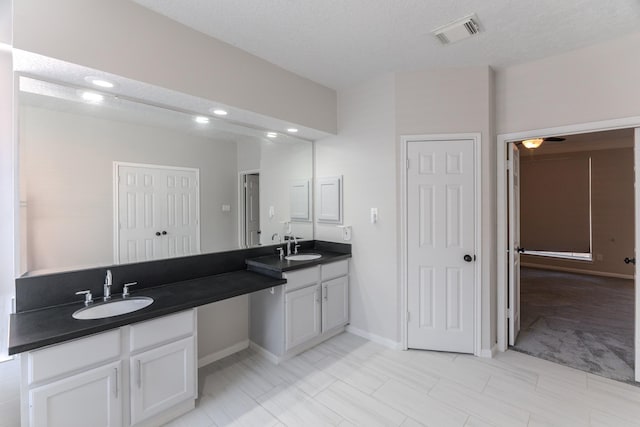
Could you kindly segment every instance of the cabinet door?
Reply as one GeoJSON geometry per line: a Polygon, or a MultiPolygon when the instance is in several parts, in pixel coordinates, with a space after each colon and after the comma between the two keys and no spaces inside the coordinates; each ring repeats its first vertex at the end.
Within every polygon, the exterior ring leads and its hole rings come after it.
{"type": "Polygon", "coordinates": [[[349,319],[348,305],[349,307],[348,296],[348,275],[331,280],[322,283],[322,331],[324,332],[336,327],[346,325],[349,319]]]}
{"type": "Polygon", "coordinates": [[[85,427],[90,425],[96,427],[115,427],[122,426],[122,395],[121,390],[122,378],[121,361],[110,364],[56,381],[50,384],[32,389],[29,393],[30,415],[30,426],[37,427],[85,427]]]}
{"type": "Polygon", "coordinates": [[[320,289],[318,285],[315,285],[290,292],[285,295],[285,307],[286,351],[313,338],[321,333],[320,314],[320,289]]]}
{"type": "Polygon", "coordinates": [[[131,424],[135,424],[153,416],[181,402],[195,398],[196,394],[195,386],[196,372],[194,354],[194,338],[190,337],[139,354],[130,358],[131,386],[131,424]]]}

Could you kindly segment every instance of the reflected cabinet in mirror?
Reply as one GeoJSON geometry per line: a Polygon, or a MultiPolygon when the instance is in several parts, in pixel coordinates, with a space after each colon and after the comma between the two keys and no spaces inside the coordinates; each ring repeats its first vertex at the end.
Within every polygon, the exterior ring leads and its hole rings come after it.
{"type": "Polygon", "coordinates": [[[313,151],[311,142],[280,134],[271,139],[262,131],[215,119],[195,116],[184,110],[152,105],[126,97],[87,91],[81,88],[20,76],[19,81],[19,153],[21,273],[35,274],[66,269],[110,265],[279,243],[290,230],[298,239],[313,239],[313,230],[311,202],[313,151]]]}

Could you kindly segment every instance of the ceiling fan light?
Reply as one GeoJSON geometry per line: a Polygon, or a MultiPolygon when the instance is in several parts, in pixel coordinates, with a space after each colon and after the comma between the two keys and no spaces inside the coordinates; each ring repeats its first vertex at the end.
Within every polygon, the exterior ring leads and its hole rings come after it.
{"type": "Polygon", "coordinates": [[[530,149],[534,149],[540,147],[544,140],[543,138],[536,138],[532,139],[529,139],[522,141],[523,145],[527,148],[530,149]]]}

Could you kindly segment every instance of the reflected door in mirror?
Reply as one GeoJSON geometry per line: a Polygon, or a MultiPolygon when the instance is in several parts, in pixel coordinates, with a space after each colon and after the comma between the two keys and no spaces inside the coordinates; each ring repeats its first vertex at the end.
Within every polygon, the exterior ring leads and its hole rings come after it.
{"type": "Polygon", "coordinates": [[[116,208],[116,263],[137,262],[170,257],[191,255],[199,252],[199,221],[198,170],[194,169],[119,163],[115,163],[117,181],[116,208]]]}
{"type": "Polygon", "coordinates": [[[259,188],[259,173],[245,175],[245,201],[245,210],[244,214],[245,218],[245,227],[246,247],[251,247],[260,245],[260,206],[259,201],[260,197],[259,188]]]}

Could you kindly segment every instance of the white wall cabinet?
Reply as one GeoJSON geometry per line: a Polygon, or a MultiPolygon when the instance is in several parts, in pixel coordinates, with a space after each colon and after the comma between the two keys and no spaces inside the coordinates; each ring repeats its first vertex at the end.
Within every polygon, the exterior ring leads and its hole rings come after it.
{"type": "Polygon", "coordinates": [[[53,382],[49,384],[34,388],[29,392],[30,412],[30,427],[84,427],[89,425],[98,427],[118,427],[123,425],[122,408],[122,375],[121,362],[119,361],[53,382]]]}
{"type": "Polygon", "coordinates": [[[277,363],[303,351],[343,331],[349,320],[348,260],[336,262],[285,273],[282,275],[288,280],[285,285],[253,293],[250,298],[250,335],[251,345],[261,351],[273,361],[277,363]]]}
{"type": "Polygon", "coordinates": [[[159,425],[193,408],[197,392],[195,308],[193,309],[32,351],[21,355],[22,383],[22,427],[77,427],[92,426],[106,427],[159,425]]]}

